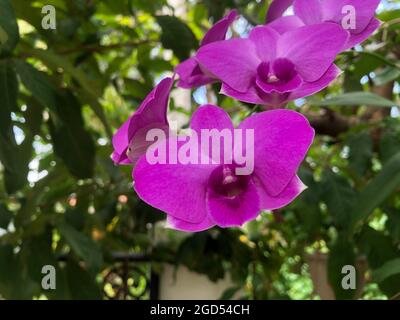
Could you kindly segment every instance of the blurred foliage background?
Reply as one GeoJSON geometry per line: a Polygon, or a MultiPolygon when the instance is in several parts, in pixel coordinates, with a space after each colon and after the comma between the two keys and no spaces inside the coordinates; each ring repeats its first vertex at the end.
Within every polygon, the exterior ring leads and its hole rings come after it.
{"type": "MultiPolygon", "coordinates": [[[[230,9],[236,8],[242,16],[234,25],[232,34],[244,37],[253,25],[262,24],[270,1],[230,0],[117,0],[0,0],[0,297],[7,299],[84,299],[119,298],[117,288],[122,282],[115,277],[112,283],[103,283],[118,262],[115,257],[123,253],[146,258],[147,264],[138,264],[128,278],[133,295],[146,287],[145,279],[151,272],[162,276],[163,264],[182,265],[215,281],[229,275],[233,282],[222,296],[229,299],[237,292],[245,299],[317,299],[315,279],[311,279],[312,261],[318,258],[337,298],[397,299],[400,292],[400,34],[400,0],[382,1],[378,15],[383,23],[379,31],[361,46],[340,55],[337,62],[344,72],[328,89],[307,100],[301,99],[288,106],[308,116],[318,135],[299,174],[309,188],[289,208],[265,213],[242,229],[216,230],[191,235],[164,229],[164,215],[140,201],[133,191],[130,167],[115,167],[110,159],[112,134],[137,107],[145,96],[162,77],[171,75],[175,65],[190,56],[209,27],[230,9]],[[341,289],[342,265],[358,265],[365,260],[369,267],[359,269],[358,276],[367,283],[360,292],[341,289]],[[57,266],[57,289],[46,291],[41,288],[43,264],[57,266]],[[56,9],[56,29],[44,30],[42,7],[52,4],[56,9]]],[[[201,103],[211,102],[221,105],[238,120],[246,116],[252,107],[217,94],[219,87],[215,85],[189,92],[175,88],[170,106],[171,116],[186,124],[192,111],[201,103]]],[[[147,291],[140,298],[150,298],[147,291]]]]}

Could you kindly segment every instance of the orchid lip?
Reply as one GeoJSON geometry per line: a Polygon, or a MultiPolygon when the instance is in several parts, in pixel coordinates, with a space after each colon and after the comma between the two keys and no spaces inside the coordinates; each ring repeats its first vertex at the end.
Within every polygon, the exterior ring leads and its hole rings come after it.
{"type": "Polygon", "coordinates": [[[291,92],[298,88],[303,82],[301,78],[297,72],[295,65],[288,59],[284,58],[279,58],[271,63],[267,62],[261,62],[257,69],[256,86],[264,92],[267,93],[271,93],[276,92],[280,94],[291,92]]]}
{"type": "Polygon", "coordinates": [[[235,175],[235,167],[237,167],[233,164],[231,165],[223,165],[216,168],[212,173],[209,179],[210,186],[215,193],[225,198],[234,199],[247,189],[247,187],[249,180],[249,176],[235,175]]]}

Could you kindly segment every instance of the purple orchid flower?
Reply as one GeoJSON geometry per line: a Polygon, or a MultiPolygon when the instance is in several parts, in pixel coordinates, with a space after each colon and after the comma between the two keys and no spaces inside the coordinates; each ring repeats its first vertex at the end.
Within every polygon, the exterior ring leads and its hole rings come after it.
{"type": "Polygon", "coordinates": [[[138,109],[118,130],[115,134],[112,141],[114,149],[112,155],[112,159],[115,164],[131,164],[135,165],[137,161],[146,151],[150,143],[145,140],[148,130],[155,128],[159,128],[168,131],[169,127],[167,117],[167,110],[170,91],[174,82],[172,78],[165,78],[152,90],[142,103],[138,109]]]}
{"type": "Polygon", "coordinates": [[[266,20],[267,23],[271,22],[281,17],[288,8],[292,5],[294,0],[273,0],[267,11],[266,20]]]}
{"type": "Polygon", "coordinates": [[[309,25],[318,24],[324,22],[332,22],[342,26],[345,30],[349,32],[350,36],[342,50],[346,50],[364,41],[380,26],[380,21],[374,17],[377,8],[381,0],[294,0],[290,1],[286,0],[275,0],[271,6],[267,15],[267,22],[271,22],[269,25],[281,33],[292,30],[302,25],[309,25]],[[294,16],[281,17],[277,18],[293,3],[294,12],[294,16]],[[346,17],[350,14],[354,14],[354,25],[351,24],[346,17]]]}
{"type": "MultiPolygon", "coordinates": [[[[218,81],[214,77],[205,70],[201,68],[194,57],[193,57],[186,60],[181,63],[175,68],[175,72],[179,75],[180,78],[178,82],[178,86],[183,88],[190,89],[218,81]]],[[[200,46],[204,46],[208,44],[213,42],[225,40],[227,31],[236,18],[237,14],[236,10],[232,10],[229,14],[215,24],[205,35],[200,45],[200,46]]]]}
{"type": "MultiPolygon", "coordinates": [[[[262,112],[251,116],[243,121],[237,129],[254,130],[254,170],[249,175],[236,175],[236,163],[226,164],[219,164],[212,161],[208,164],[157,164],[149,163],[146,156],[141,157],[133,171],[134,187],[139,197],[150,205],[167,213],[167,221],[170,227],[183,231],[196,232],[208,229],[216,225],[222,227],[234,227],[256,218],[261,210],[272,210],[285,206],[295,199],[305,188],[296,173],[313,140],[314,131],[304,116],[294,111],[282,109],[262,112]]],[[[227,113],[219,107],[208,105],[199,108],[193,115],[190,128],[199,134],[205,129],[228,130],[233,131],[234,127],[227,113]]],[[[233,141],[232,152],[246,152],[244,145],[233,141]]]]}
{"type": "Polygon", "coordinates": [[[251,31],[248,39],[233,39],[212,43],[201,48],[196,57],[199,63],[223,82],[221,93],[245,102],[264,105],[270,108],[276,108],[284,106],[288,101],[314,94],[329,85],[339,74],[339,70],[333,63],[336,56],[341,50],[348,37],[348,33],[339,26],[332,23],[324,23],[302,27],[281,34],[268,26],[258,26],[251,31]]]}

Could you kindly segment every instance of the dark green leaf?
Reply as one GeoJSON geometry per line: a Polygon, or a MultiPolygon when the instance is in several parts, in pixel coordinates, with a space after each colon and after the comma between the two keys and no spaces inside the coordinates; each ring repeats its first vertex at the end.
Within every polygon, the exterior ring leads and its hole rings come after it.
{"type": "Polygon", "coordinates": [[[61,234],[74,252],[76,253],[78,257],[82,258],[85,262],[89,270],[94,271],[98,271],[102,265],[103,261],[102,253],[100,249],[97,244],[84,234],[78,231],[72,227],[65,223],[58,226],[61,234]]]}
{"type": "Polygon", "coordinates": [[[0,203],[0,228],[7,229],[8,226],[13,216],[12,212],[11,212],[6,208],[4,204],[0,203]]]}
{"type": "Polygon", "coordinates": [[[308,188],[300,195],[298,200],[294,202],[294,205],[304,226],[304,229],[309,237],[312,238],[318,231],[321,226],[322,221],[322,217],[320,207],[319,209],[319,204],[321,200],[321,184],[316,182],[311,171],[300,167],[299,176],[303,182],[308,188]]]}
{"type": "Polygon", "coordinates": [[[173,50],[174,53],[181,61],[187,59],[190,55],[191,51],[196,49],[198,46],[198,42],[191,29],[182,21],[178,18],[173,16],[157,16],[156,19],[162,30],[161,41],[164,47],[164,48],[173,50]]]}
{"type": "Polygon", "coordinates": [[[69,92],[65,92],[58,97],[57,111],[51,114],[50,131],[54,145],[55,152],[64,162],[72,174],[77,177],[82,179],[92,177],[94,168],[95,150],[94,143],[90,134],[84,127],[81,106],[73,94],[69,92]]]}
{"type": "Polygon", "coordinates": [[[383,134],[380,141],[379,150],[380,158],[383,163],[385,163],[398,152],[399,152],[400,148],[400,131],[388,130],[386,130],[383,134]]]}
{"type": "Polygon", "coordinates": [[[221,296],[220,300],[228,300],[232,299],[235,295],[241,288],[240,286],[234,286],[236,287],[232,287],[225,290],[221,296]]]}
{"type": "Polygon", "coordinates": [[[373,142],[369,133],[367,132],[361,132],[351,137],[348,142],[348,145],[350,149],[349,157],[349,161],[350,167],[353,171],[357,173],[358,176],[363,176],[367,170],[370,166],[373,153],[373,142]]]}
{"type": "Polygon", "coordinates": [[[379,268],[374,270],[372,276],[374,280],[375,281],[379,283],[390,277],[394,275],[400,274],[400,258],[398,258],[389,261],[379,268]]]}
{"type": "Polygon", "coordinates": [[[323,191],[322,198],[326,204],[329,212],[332,216],[337,225],[343,228],[347,228],[349,220],[349,215],[354,201],[355,195],[354,191],[348,182],[345,178],[336,174],[329,170],[327,170],[323,173],[322,182],[321,180],[323,191]]]}
{"type": "Polygon", "coordinates": [[[15,112],[17,108],[18,84],[15,71],[11,66],[6,63],[0,62],[0,160],[4,166],[4,179],[7,192],[11,194],[22,188],[26,182],[26,177],[28,170],[28,162],[30,158],[32,148],[30,139],[26,138],[24,142],[18,147],[13,130],[13,124],[11,118],[11,112],[15,112]]]}
{"type": "Polygon", "coordinates": [[[329,282],[332,287],[334,292],[337,299],[351,299],[354,297],[356,289],[355,290],[351,289],[345,290],[342,285],[342,280],[344,276],[342,273],[342,268],[347,265],[355,266],[355,262],[356,260],[354,250],[354,244],[339,235],[338,239],[330,250],[328,261],[328,276],[329,282]]]}
{"type": "Polygon", "coordinates": [[[7,299],[29,299],[40,292],[38,284],[32,281],[29,277],[21,256],[13,253],[13,247],[7,245],[5,246],[0,245],[0,297],[7,299]]]}
{"type": "Polygon", "coordinates": [[[385,107],[392,107],[396,105],[396,103],[373,93],[369,92],[349,92],[351,93],[346,93],[320,101],[317,101],[313,99],[310,100],[310,104],[317,106],[362,106],[385,107]]]}
{"type": "Polygon", "coordinates": [[[373,80],[374,84],[377,86],[382,86],[391,81],[393,81],[399,78],[400,78],[400,69],[389,66],[390,67],[387,67],[376,76],[373,80]]]}
{"type": "Polygon", "coordinates": [[[14,12],[12,5],[10,0],[0,0],[0,6],[1,10],[0,19],[0,55],[3,51],[7,52],[11,52],[16,46],[19,40],[19,33],[17,21],[14,12]]]}
{"type": "Polygon", "coordinates": [[[17,61],[15,62],[17,72],[22,82],[27,89],[32,93],[33,97],[39,101],[44,107],[55,110],[57,103],[57,92],[55,88],[52,84],[48,79],[46,74],[38,70],[28,63],[21,61],[17,61]]]}
{"type": "Polygon", "coordinates": [[[351,225],[354,226],[358,223],[368,218],[369,215],[390,195],[400,186],[400,153],[398,153],[390,159],[384,166],[381,171],[367,186],[359,195],[356,200],[353,208],[350,214],[351,220],[351,225]]]}
{"type": "Polygon", "coordinates": [[[77,300],[97,300],[101,299],[101,295],[99,287],[96,282],[95,277],[82,268],[76,263],[73,261],[68,261],[66,268],[66,276],[70,294],[72,299],[77,300]]]}
{"type": "MultiPolygon", "coordinates": [[[[363,253],[367,256],[369,266],[373,271],[381,268],[388,262],[398,258],[400,254],[399,250],[395,248],[390,237],[367,226],[360,235],[359,241],[358,245],[363,253]]],[[[381,281],[379,284],[380,289],[390,298],[399,292],[400,284],[400,274],[394,274],[381,281]]]]}

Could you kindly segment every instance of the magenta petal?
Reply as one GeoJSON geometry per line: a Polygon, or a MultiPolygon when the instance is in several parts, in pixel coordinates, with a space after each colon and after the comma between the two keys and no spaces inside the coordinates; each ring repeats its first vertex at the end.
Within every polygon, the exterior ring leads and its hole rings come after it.
{"type": "Polygon", "coordinates": [[[235,90],[227,85],[223,83],[221,88],[221,92],[219,93],[229,96],[238,100],[244,102],[255,104],[263,104],[263,99],[259,96],[257,91],[255,87],[254,86],[250,87],[247,91],[243,93],[235,90]]]}
{"type": "MultiPolygon", "coordinates": [[[[182,88],[189,89],[195,88],[204,85],[218,81],[212,75],[208,74],[206,70],[202,70],[195,58],[189,58],[181,63],[175,68],[175,72],[179,75],[179,79],[178,86],[182,88]]],[[[213,42],[225,40],[227,32],[230,26],[236,18],[237,14],[236,10],[232,10],[228,15],[216,23],[205,35],[200,45],[203,46],[213,42]]]]}
{"type": "Polygon", "coordinates": [[[139,197],[148,204],[165,212],[173,217],[190,223],[197,224],[202,222],[207,215],[206,205],[205,200],[209,177],[216,166],[214,165],[188,164],[184,165],[180,164],[150,164],[144,155],[138,162],[133,172],[134,187],[139,197]]]}
{"type": "Polygon", "coordinates": [[[194,113],[191,120],[190,125],[191,130],[195,130],[198,135],[199,139],[199,144],[202,148],[206,147],[201,144],[200,138],[201,136],[201,130],[205,129],[214,131],[214,133],[208,142],[209,144],[209,150],[203,150],[218,164],[226,163],[224,159],[232,159],[233,141],[232,141],[230,146],[225,148],[221,148],[220,153],[214,155],[212,150],[213,144],[213,138],[217,139],[221,142],[221,146],[228,146],[228,142],[225,141],[224,138],[219,139],[220,135],[223,136],[225,130],[229,130],[232,137],[233,137],[233,131],[234,127],[230,118],[226,111],[219,107],[212,105],[204,105],[197,109],[194,113]]]}
{"type": "Polygon", "coordinates": [[[224,84],[223,83],[220,93],[231,97],[244,102],[266,106],[274,109],[283,107],[287,102],[289,95],[289,93],[280,94],[276,92],[270,94],[262,92],[262,90],[258,89],[254,86],[250,87],[248,91],[244,93],[239,92],[235,90],[224,84]]]}
{"type": "Polygon", "coordinates": [[[302,83],[302,79],[298,76],[297,76],[293,78],[293,79],[286,83],[277,85],[273,84],[265,83],[264,82],[257,79],[256,83],[265,93],[269,93],[273,92],[284,93],[291,92],[298,88],[302,83]]]}
{"type": "Polygon", "coordinates": [[[342,25],[342,20],[345,16],[347,12],[343,13],[342,11],[345,6],[353,6],[356,16],[356,26],[355,30],[348,30],[351,34],[356,34],[360,33],[367,28],[368,25],[371,21],[380,2],[380,0],[323,0],[322,9],[323,9],[324,21],[332,21],[342,25]]]}
{"type": "MultiPolygon", "coordinates": [[[[125,164],[130,163],[127,154],[129,144],[134,140],[136,133],[144,128],[164,128],[168,126],[167,115],[166,116],[170,91],[173,84],[173,78],[166,78],[159,83],[150,93],[142,103],[138,109],[118,130],[114,136],[112,141],[114,149],[112,157],[116,164],[125,164]]],[[[142,142],[136,139],[137,143],[141,144],[142,142]]],[[[145,139],[145,134],[141,136],[145,139]]]]}
{"type": "Polygon", "coordinates": [[[232,10],[229,14],[220,20],[216,23],[210,29],[205,35],[201,43],[201,46],[207,45],[207,44],[218,41],[225,40],[226,36],[226,34],[230,26],[234,21],[237,17],[237,12],[236,10],[232,10]]]}
{"type": "Polygon", "coordinates": [[[272,28],[267,26],[257,26],[250,32],[249,39],[252,40],[256,47],[258,56],[261,60],[265,62],[269,62],[275,59],[276,55],[276,47],[280,34],[272,28]]]}
{"type": "Polygon", "coordinates": [[[278,18],[282,16],[285,11],[292,5],[294,0],[273,0],[268,10],[266,17],[266,22],[271,22],[278,18]]]}
{"type": "Polygon", "coordinates": [[[194,130],[199,134],[201,133],[201,129],[215,129],[220,131],[226,129],[233,130],[234,128],[231,120],[227,112],[221,108],[217,106],[211,105],[203,105],[194,112],[190,124],[190,128],[194,130]]]}
{"type": "Polygon", "coordinates": [[[349,39],[344,48],[344,50],[350,49],[356,45],[361,43],[367,39],[373,33],[380,27],[381,23],[378,19],[374,18],[373,18],[369,24],[367,26],[365,30],[358,34],[351,34],[349,39]]]}
{"type": "Polygon", "coordinates": [[[322,22],[323,16],[321,1],[319,0],[295,0],[294,3],[294,9],[295,15],[302,19],[303,22],[307,25],[317,24],[322,22]]]}
{"type": "Polygon", "coordinates": [[[112,161],[116,164],[123,165],[127,165],[132,164],[131,160],[125,155],[127,154],[122,154],[122,155],[114,151],[111,156],[112,161]]]}
{"type": "Polygon", "coordinates": [[[208,211],[213,221],[220,227],[236,227],[241,226],[246,222],[255,219],[258,215],[260,211],[260,202],[256,187],[251,178],[248,182],[247,187],[242,193],[234,197],[226,197],[222,196],[209,187],[207,194],[207,203],[208,211]]]}
{"type": "Polygon", "coordinates": [[[275,196],[279,195],[286,187],[295,175],[301,162],[302,162],[313,140],[314,135],[314,131],[305,117],[299,113],[289,110],[274,110],[260,113],[253,115],[246,119],[240,124],[239,128],[244,129],[254,129],[254,173],[270,195],[275,196]]]}
{"type": "Polygon", "coordinates": [[[223,82],[227,84],[231,87],[240,92],[246,92],[251,85],[255,77],[257,67],[261,61],[258,57],[256,48],[253,42],[247,39],[232,39],[229,40],[212,43],[200,48],[196,57],[197,61],[207,70],[223,82]]]}
{"type": "Polygon", "coordinates": [[[205,74],[201,69],[198,64],[195,58],[189,58],[181,63],[175,68],[175,72],[179,75],[179,80],[177,85],[182,88],[189,89],[195,88],[204,85],[211,83],[217,80],[205,74]]]}
{"type": "Polygon", "coordinates": [[[190,223],[173,217],[169,215],[167,215],[167,228],[169,228],[181,231],[190,232],[199,232],[204,231],[211,228],[215,226],[215,224],[207,215],[204,219],[204,220],[199,223],[195,224],[196,223],[190,223]]]}
{"type": "Polygon", "coordinates": [[[278,195],[274,197],[268,194],[266,190],[260,182],[256,180],[256,184],[258,192],[260,199],[260,203],[261,209],[266,210],[275,210],[283,207],[289,204],[307,188],[302,182],[296,174],[290,182],[282,192],[278,195]]]}
{"type": "Polygon", "coordinates": [[[325,73],[336,57],[336,56],[342,49],[348,38],[348,33],[338,25],[333,23],[325,23],[314,25],[301,27],[293,31],[288,32],[282,35],[278,42],[278,57],[285,57],[291,61],[296,65],[296,69],[303,79],[310,82],[318,80],[325,73]]]}
{"type": "Polygon", "coordinates": [[[279,18],[268,24],[269,27],[272,28],[279,33],[282,34],[286,33],[286,32],[294,30],[300,27],[305,25],[299,17],[292,15],[294,16],[284,16],[279,18]]]}
{"type": "Polygon", "coordinates": [[[128,120],[123,123],[123,124],[117,131],[114,135],[112,141],[114,151],[112,154],[112,160],[113,160],[115,164],[130,164],[131,162],[128,158],[126,153],[128,148],[129,142],[128,132],[131,119],[130,117],[128,120]]]}
{"type": "Polygon", "coordinates": [[[334,81],[341,72],[341,71],[337,66],[333,64],[326,72],[321,78],[316,81],[312,82],[304,82],[298,89],[291,93],[290,100],[293,100],[309,96],[320,91],[325,88],[333,81],[334,81]]]}
{"type": "Polygon", "coordinates": [[[160,129],[164,131],[166,139],[168,138],[169,132],[169,127],[167,124],[154,122],[149,125],[138,130],[134,135],[129,144],[129,147],[126,154],[131,163],[135,166],[137,162],[146,152],[149,146],[150,146],[155,142],[151,141],[146,141],[146,137],[149,131],[153,129],[160,129]]]}

